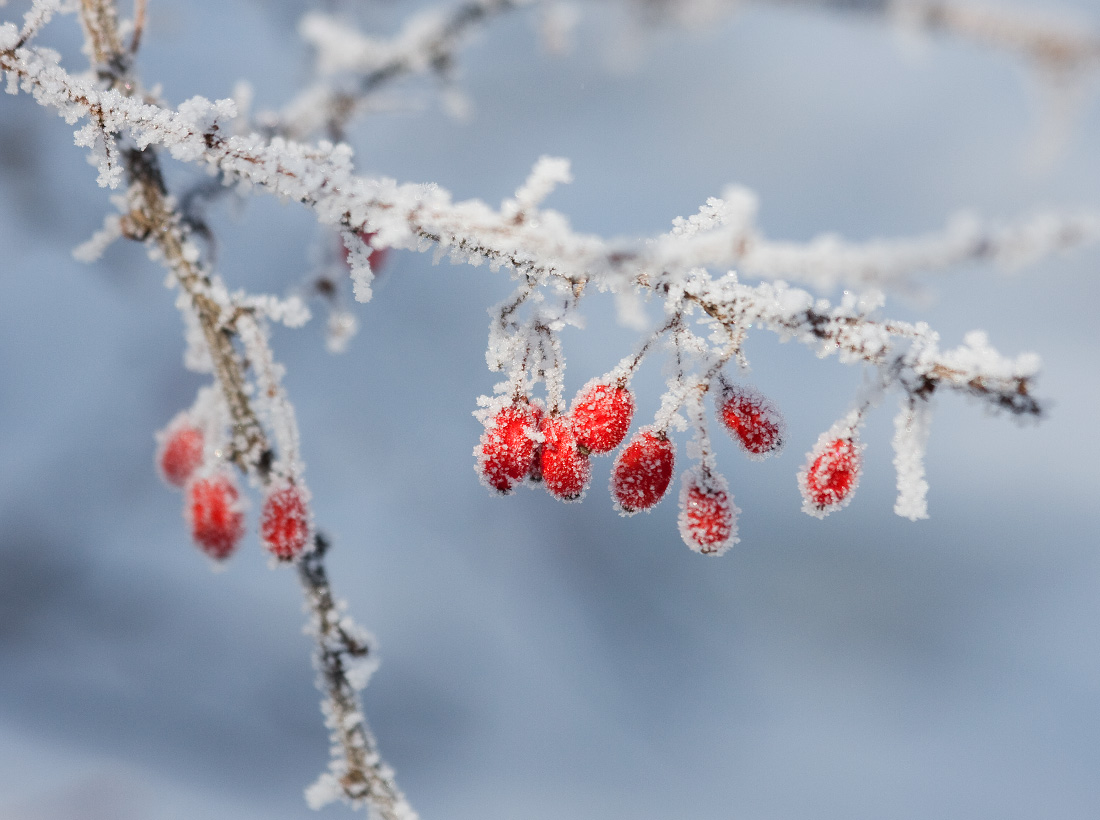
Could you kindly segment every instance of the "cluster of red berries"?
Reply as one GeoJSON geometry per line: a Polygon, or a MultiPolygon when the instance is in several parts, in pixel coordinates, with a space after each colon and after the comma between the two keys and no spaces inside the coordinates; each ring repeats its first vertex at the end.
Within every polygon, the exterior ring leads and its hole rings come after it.
{"type": "MultiPolygon", "coordinates": [[[[205,554],[217,561],[225,560],[234,552],[245,533],[244,507],[233,473],[223,467],[205,464],[204,432],[184,415],[173,421],[161,436],[157,462],[162,476],[167,483],[184,491],[185,497],[184,517],[188,521],[194,541],[205,554]]],[[[306,500],[298,487],[289,481],[268,489],[261,512],[260,533],[265,547],[279,560],[292,561],[303,551],[310,537],[309,515],[306,500]]]]}
{"type": "MultiPolygon", "coordinates": [[[[580,500],[591,479],[590,456],[608,453],[622,443],[629,429],[635,409],[634,396],[624,382],[609,383],[596,380],[585,386],[577,395],[570,410],[565,413],[546,413],[537,401],[520,398],[497,411],[489,420],[475,453],[478,473],[486,485],[504,495],[522,481],[541,482],[550,494],[564,501],[580,500]]],[[[623,452],[629,454],[627,472],[631,476],[649,468],[654,448],[636,447],[633,441],[623,452]]],[[[640,481],[627,482],[630,488],[626,496],[632,511],[653,506],[664,492],[668,480],[659,493],[647,502],[644,497],[653,494],[648,488],[640,490],[640,481]]],[[[624,457],[621,453],[616,463],[617,472],[624,457]]]]}
{"type": "MultiPolygon", "coordinates": [[[[592,380],[577,394],[568,413],[547,413],[540,402],[520,396],[498,410],[486,421],[486,428],[475,451],[477,471],[485,484],[500,494],[509,494],[519,483],[542,483],[551,494],[565,502],[581,499],[591,479],[590,456],[609,452],[624,442],[634,414],[635,400],[624,379],[592,380]]],[[[675,446],[665,430],[647,426],[638,431],[620,451],[611,470],[610,491],[617,508],[624,516],[650,509],[666,496],[675,468],[675,446]]],[[[680,500],[679,531],[690,548],[703,554],[720,554],[737,542],[736,509],[725,481],[706,460],[684,474],[680,500]]],[[[806,511],[821,517],[848,502],[857,484],[861,460],[853,426],[822,436],[799,480],[806,511]]],[[[716,403],[718,420],[751,459],[758,460],[781,451],[786,433],[783,417],[771,401],[750,387],[723,382],[716,403]]]]}

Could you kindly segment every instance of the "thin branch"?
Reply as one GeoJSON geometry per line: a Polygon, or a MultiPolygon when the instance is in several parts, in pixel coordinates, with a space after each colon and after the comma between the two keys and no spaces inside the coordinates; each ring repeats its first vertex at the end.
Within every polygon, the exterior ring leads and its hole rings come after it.
{"type": "MultiPolygon", "coordinates": [[[[171,270],[195,310],[220,385],[236,427],[230,457],[244,473],[256,475],[265,487],[270,480],[273,452],[251,400],[244,365],[233,344],[235,323],[247,313],[227,312],[225,300],[217,299],[211,278],[188,247],[186,225],[169,202],[155,151],[131,149],[124,151],[130,207],[126,220],[130,236],[155,244],[165,265],[171,270]]],[[[356,628],[336,607],[322,561],[329,543],[319,535],[315,539],[315,550],[299,559],[299,573],[308,605],[314,615],[314,629],[326,700],[326,716],[338,740],[341,753],[332,766],[340,771],[339,792],[356,806],[365,802],[385,820],[415,820],[416,816],[395,785],[392,773],[378,754],[361,705],[356,681],[349,679],[350,659],[367,656],[367,643],[355,638],[356,628]]],[[[119,42],[114,4],[105,0],[84,0],[82,12],[86,33],[92,44],[101,76],[114,87],[133,90],[137,82],[124,71],[119,42]]],[[[282,442],[284,447],[296,447],[296,440],[282,442]]],[[[296,453],[282,453],[283,457],[295,459],[296,453]]]]}

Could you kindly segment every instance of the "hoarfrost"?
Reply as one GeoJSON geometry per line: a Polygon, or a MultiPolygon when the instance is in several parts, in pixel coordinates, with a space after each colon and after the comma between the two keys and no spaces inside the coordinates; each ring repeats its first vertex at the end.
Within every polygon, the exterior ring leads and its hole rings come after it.
{"type": "Polygon", "coordinates": [[[928,483],[925,479],[924,457],[930,430],[931,410],[928,400],[910,398],[903,402],[901,408],[894,421],[895,433],[892,441],[895,454],[893,462],[896,470],[898,495],[894,508],[896,514],[914,521],[928,517],[927,506],[928,483]]]}

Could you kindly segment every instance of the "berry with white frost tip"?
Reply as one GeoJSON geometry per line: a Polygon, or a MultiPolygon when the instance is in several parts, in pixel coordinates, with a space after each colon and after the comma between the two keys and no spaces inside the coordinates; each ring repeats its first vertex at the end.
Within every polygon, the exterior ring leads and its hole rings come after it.
{"type": "Polygon", "coordinates": [[[632,392],[624,384],[608,384],[595,379],[582,388],[574,400],[571,412],[577,443],[592,454],[608,453],[623,441],[629,429],[635,408],[635,402],[632,392]]]}
{"type": "Polygon", "coordinates": [[[617,457],[612,472],[610,487],[618,509],[625,515],[631,515],[639,511],[651,509],[666,495],[673,474],[675,461],[675,448],[673,443],[664,433],[645,428],[637,433],[617,457]]]}
{"type": "Polygon", "coordinates": [[[160,446],[158,450],[157,463],[163,479],[172,486],[182,488],[202,463],[204,450],[204,438],[202,430],[192,424],[182,414],[159,435],[160,446]]]}
{"type": "Polygon", "coordinates": [[[856,440],[854,430],[845,435],[835,437],[823,436],[808,456],[808,464],[798,475],[799,485],[804,501],[803,510],[811,515],[821,518],[849,503],[858,483],[862,462],[862,446],[856,440]]]}
{"type": "Polygon", "coordinates": [[[195,479],[188,485],[185,515],[190,524],[193,537],[197,545],[210,557],[220,561],[226,559],[235,549],[244,534],[244,514],[240,504],[239,492],[231,476],[226,473],[217,473],[211,476],[195,479]]]}
{"type": "Polygon", "coordinates": [[[260,533],[265,546],[275,557],[282,561],[292,561],[299,555],[307,544],[310,532],[308,507],[300,489],[291,483],[270,492],[265,499],[261,514],[260,533]]]}
{"type": "Polygon", "coordinates": [[[717,406],[719,420],[750,457],[757,460],[779,452],[782,448],[785,430],[785,423],[782,416],[772,402],[753,388],[743,385],[727,385],[719,394],[717,406]]]}
{"type": "Polygon", "coordinates": [[[695,468],[684,473],[680,499],[679,530],[684,541],[692,550],[703,554],[719,556],[738,542],[736,520],[739,511],[733,503],[723,476],[699,468],[695,468]]]}
{"type": "Polygon", "coordinates": [[[572,501],[581,499],[591,477],[591,464],[588,456],[578,448],[571,415],[550,415],[543,418],[540,428],[544,438],[540,451],[540,471],[547,490],[554,496],[564,501],[572,501]]]}
{"type": "Polygon", "coordinates": [[[514,486],[529,476],[536,456],[536,443],[532,437],[536,432],[542,412],[538,406],[523,400],[502,408],[493,416],[474,451],[477,472],[485,485],[502,494],[509,494],[514,486]]]}

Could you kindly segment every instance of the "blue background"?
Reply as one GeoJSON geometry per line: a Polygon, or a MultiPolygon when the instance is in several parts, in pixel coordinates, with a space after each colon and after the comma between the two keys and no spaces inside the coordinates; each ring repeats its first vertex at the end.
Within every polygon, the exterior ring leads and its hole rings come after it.
{"type": "MultiPolygon", "coordinates": [[[[611,459],[599,459],[585,503],[563,506],[539,491],[495,499],[477,483],[471,453],[481,429],[470,413],[495,380],[483,364],[488,306],[510,291],[508,276],[397,251],[358,316],[363,328],[343,357],[324,352],[321,316],[303,330],[275,332],[275,353],[287,366],[319,522],[337,538],[330,571],[353,615],[379,638],[383,663],[364,695],[373,727],[410,800],[425,818],[872,818],[1100,816],[1100,583],[1099,288],[1095,247],[1011,273],[976,265],[924,278],[922,293],[890,296],[888,315],[929,321],[952,347],[977,327],[1004,353],[1039,352],[1046,363],[1039,390],[1053,405],[1041,425],[1020,425],[953,395],[938,398],[928,456],[931,520],[911,523],[893,515],[892,405],[871,416],[865,478],[851,507],[821,523],[802,514],[794,476],[815,437],[849,407],[861,373],[756,331],[747,343],[755,383],[786,411],[791,441],[781,458],[754,465],[723,440],[718,458],[740,505],[742,544],[717,561],[691,554],[678,539],[672,501],[650,515],[619,519],[604,492],[611,459]]],[[[294,573],[270,569],[253,535],[222,574],[190,545],[177,495],[155,478],[153,433],[189,402],[204,379],[183,369],[180,324],[162,273],[134,243],[117,245],[92,267],[73,262],[69,251],[96,230],[109,205],[69,126],[26,96],[0,98],[0,819],[8,820],[294,819],[309,814],[300,794],[328,762],[294,573]]],[[[360,172],[443,184],[459,198],[509,197],[541,153],[570,157],[576,179],[549,200],[581,229],[608,236],[656,234],[734,181],[760,193],[762,226],[771,237],[806,240],[827,229],[856,240],[934,231],[960,208],[1007,220],[1039,206],[1097,207],[1100,166],[1095,75],[1086,73],[1065,148],[1053,164],[1037,170],[1035,139],[1044,126],[1042,85],[1021,57],[956,39],[905,40],[893,28],[860,18],[750,5],[697,29],[645,29],[623,6],[589,6],[570,56],[542,53],[530,12],[495,21],[460,55],[459,80],[475,106],[469,123],[447,117],[432,82],[400,84],[384,97],[401,109],[372,114],[352,131],[360,172]]],[[[253,81],[259,107],[279,106],[306,77],[310,56],[293,29],[307,3],[153,3],[139,71],[175,105],[190,96],[227,97],[240,77],[253,81]]],[[[231,285],[284,294],[304,283],[323,236],[306,210],[261,196],[215,208],[219,270],[231,285]]],[[[566,331],[567,395],[629,353],[639,336],[616,325],[610,300],[591,297],[587,329],[566,331]]],[[[662,376],[655,361],[637,379],[641,421],[656,411],[662,376]]],[[[392,32],[410,7],[388,2],[360,10],[372,31],[392,32]]],[[[65,17],[45,37],[82,70],[75,19],[65,17]]],[[[1100,6],[1062,4],[1062,16],[1100,30],[1100,6]]],[[[195,179],[193,169],[171,168],[177,186],[195,179]]]]}

